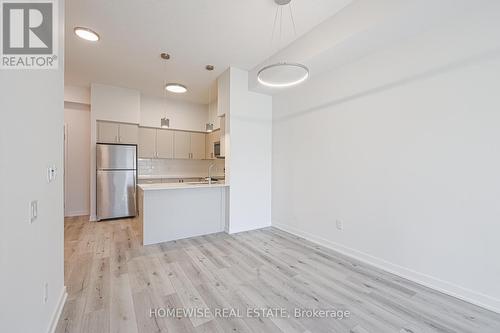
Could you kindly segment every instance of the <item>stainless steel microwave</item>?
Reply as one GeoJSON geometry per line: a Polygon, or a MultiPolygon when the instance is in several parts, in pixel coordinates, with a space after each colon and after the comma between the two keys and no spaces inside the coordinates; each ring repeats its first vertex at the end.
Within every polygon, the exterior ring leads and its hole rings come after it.
{"type": "Polygon", "coordinates": [[[221,148],[220,141],[216,141],[218,142],[214,142],[214,156],[217,158],[223,158],[225,157],[221,156],[221,148]]]}

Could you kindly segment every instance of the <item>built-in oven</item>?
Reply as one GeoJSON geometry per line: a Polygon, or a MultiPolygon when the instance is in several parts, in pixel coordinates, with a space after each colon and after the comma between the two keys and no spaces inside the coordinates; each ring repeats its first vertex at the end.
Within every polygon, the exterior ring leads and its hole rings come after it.
{"type": "Polygon", "coordinates": [[[214,156],[217,158],[223,158],[223,156],[221,156],[221,148],[220,141],[216,141],[218,142],[214,142],[214,156]]]}

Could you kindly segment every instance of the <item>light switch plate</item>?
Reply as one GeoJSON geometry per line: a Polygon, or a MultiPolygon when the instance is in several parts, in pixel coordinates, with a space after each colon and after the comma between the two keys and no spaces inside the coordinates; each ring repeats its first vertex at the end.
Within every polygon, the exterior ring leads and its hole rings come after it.
{"type": "Polygon", "coordinates": [[[53,182],[56,178],[57,173],[57,169],[55,165],[54,165],[47,168],[47,179],[48,183],[49,183],[53,182]]]}
{"type": "Polygon", "coordinates": [[[36,200],[34,200],[30,202],[30,219],[30,223],[32,223],[37,219],[38,215],[38,201],[36,200]]]}

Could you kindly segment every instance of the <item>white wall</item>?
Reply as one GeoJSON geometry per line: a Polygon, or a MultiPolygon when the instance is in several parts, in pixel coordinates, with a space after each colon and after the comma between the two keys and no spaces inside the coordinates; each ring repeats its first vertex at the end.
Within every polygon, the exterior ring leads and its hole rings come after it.
{"type": "Polygon", "coordinates": [[[65,102],[79,103],[82,104],[90,105],[90,88],[86,87],[82,87],[70,85],[65,85],[64,88],[64,98],[65,102]]]}
{"type": "Polygon", "coordinates": [[[500,85],[500,41],[496,32],[500,29],[500,4],[489,1],[490,7],[479,7],[465,18],[443,23],[438,27],[324,75],[314,77],[305,84],[273,98],[273,225],[303,236],[398,274],[472,302],[500,312],[500,262],[495,258],[499,252],[500,216],[500,98],[497,90],[500,85]],[[336,229],[336,219],[344,220],[344,231],[336,229]]]}
{"type": "Polygon", "coordinates": [[[220,127],[221,118],[217,116],[217,109],[218,105],[217,104],[217,100],[213,100],[215,101],[211,101],[208,106],[208,123],[212,123],[214,125],[214,129],[219,129],[220,127]]]}
{"type": "Polygon", "coordinates": [[[64,117],[65,129],[66,127],[65,146],[65,216],[76,216],[89,215],[90,209],[90,147],[89,143],[90,139],[90,106],[83,104],[65,102],[64,117]]]}
{"type": "Polygon", "coordinates": [[[100,84],[91,84],[91,108],[93,116],[96,120],[104,120],[138,124],[140,121],[140,93],[136,90],[125,88],[100,84]]]}
{"type": "Polygon", "coordinates": [[[233,233],[270,226],[271,222],[271,167],[272,127],[272,97],[248,91],[248,72],[235,68],[230,68],[230,91],[229,114],[226,114],[226,120],[229,124],[226,129],[227,140],[226,145],[226,166],[227,178],[230,183],[230,219],[229,232],[233,233]]]}
{"type": "Polygon", "coordinates": [[[140,106],[140,126],[161,127],[161,118],[165,117],[165,114],[170,120],[170,128],[177,129],[200,131],[205,131],[205,126],[208,121],[208,109],[207,105],[200,104],[177,100],[141,95],[140,106]]]}
{"type": "Polygon", "coordinates": [[[62,302],[64,294],[63,219],[63,125],[64,53],[64,2],[59,0],[59,70],[0,70],[0,114],[2,118],[0,125],[0,172],[2,176],[2,183],[0,187],[0,268],[0,331],[16,333],[48,332],[52,321],[57,320],[58,305],[62,302]],[[29,202],[38,199],[38,218],[33,224],[29,224],[29,202]],[[47,166],[55,165],[58,171],[56,181],[47,183],[47,166]],[[48,283],[48,303],[43,302],[44,284],[48,283]]]}

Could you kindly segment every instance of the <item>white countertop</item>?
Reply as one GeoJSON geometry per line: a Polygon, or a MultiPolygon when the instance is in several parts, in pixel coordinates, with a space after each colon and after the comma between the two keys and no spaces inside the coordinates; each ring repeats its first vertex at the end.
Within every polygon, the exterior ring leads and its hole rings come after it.
{"type": "Polygon", "coordinates": [[[145,191],[160,190],[184,189],[208,188],[228,187],[230,185],[223,182],[214,183],[210,184],[206,183],[201,184],[199,183],[166,183],[146,184],[142,184],[136,185],[140,188],[145,191]]]}

